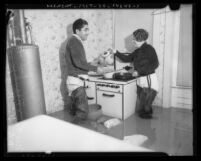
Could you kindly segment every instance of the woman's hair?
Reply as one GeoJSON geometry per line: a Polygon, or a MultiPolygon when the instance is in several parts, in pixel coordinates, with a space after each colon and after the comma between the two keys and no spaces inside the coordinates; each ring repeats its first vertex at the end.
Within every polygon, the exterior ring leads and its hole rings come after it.
{"type": "Polygon", "coordinates": [[[138,29],[134,31],[133,34],[133,35],[136,40],[136,41],[141,42],[142,41],[146,41],[147,40],[149,35],[147,31],[143,29],[138,29]]]}
{"type": "Polygon", "coordinates": [[[88,22],[85,20],[80,18],[78,19],[75,21],[74,20],[73,27],[73,33],[76,34],[76,29],[81,30],[82,29],[84,25],[88,25],[88,22]]]}

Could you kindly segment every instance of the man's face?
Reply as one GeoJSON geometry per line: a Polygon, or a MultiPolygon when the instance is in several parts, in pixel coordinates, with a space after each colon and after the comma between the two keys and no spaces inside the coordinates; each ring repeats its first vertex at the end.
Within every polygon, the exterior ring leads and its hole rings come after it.
{"type": "Polygon", "coordinates": [[[84,27],[80,30],[76,30],[77,35],[82,39],[82,41],[88,40],[87,39],[87,38],[89,34],[89,30],[88,25],[84,25],[84,27]]]}

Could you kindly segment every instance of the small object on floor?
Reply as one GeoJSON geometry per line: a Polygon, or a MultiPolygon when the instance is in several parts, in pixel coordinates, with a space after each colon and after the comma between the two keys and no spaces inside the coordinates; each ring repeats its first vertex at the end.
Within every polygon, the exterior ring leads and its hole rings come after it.
{"type": "Polygon", "coordinates": [[[115,118],[111,119],[109,119],[109,120],[104,122],[104,126],[107,126],[105,127],[110,128],[117,125],[121,123],[121,121],[119,119],[115,118]]]}
{"type": "Polygon", "coordinates": [[[144,142],[148,140],[148,137],[147,136],[135,134],[135,135],[128,136],[124,136],[124,141],[133,145],[137,146],[141,146],[144,142]]]}

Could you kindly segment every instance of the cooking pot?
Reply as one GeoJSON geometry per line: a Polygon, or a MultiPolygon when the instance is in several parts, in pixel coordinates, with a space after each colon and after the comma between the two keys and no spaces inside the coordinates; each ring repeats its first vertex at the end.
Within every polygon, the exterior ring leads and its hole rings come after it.
{"type": "Polygon", "coordinates": [[[118,72],[113,74],[113,79],[122,80],[129,80],[134,78],[136,78],[132,76],[132,73],[126,72],[118,72]]]}
{"type": "Polygon", "coordinates": [[[121,72],[125,71],[125,67],[122,67],[124,68],[111,72],[105,73],[103,76],[104,78],[109,79],[113,78],[113,75],[118,72],[121,71],[120,73],[123,73],[121,72]]]}
{"type": "Polygon", "coordinates": [[[92,104],[88,106],[89,108],[89,112],[87,118],[90,120],[96,121],[98,119],[102,116],[102,111],[101,107],[102,109],[101,105],[97,104],[92,104]]]}

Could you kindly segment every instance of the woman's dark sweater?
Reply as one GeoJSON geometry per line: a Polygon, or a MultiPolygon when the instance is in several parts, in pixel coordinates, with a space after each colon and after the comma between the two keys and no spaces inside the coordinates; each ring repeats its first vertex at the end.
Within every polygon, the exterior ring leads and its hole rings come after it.
{"type": "Polygon", "coordinates": [[[117,51],[118,52],[114,55],[116,56],[120,59],[125,62],[133,62],[134,67],[136,71],[137,71],[140,76],[142,76],[154,73],[156,68],[157,68],[159,64],[157,55],[155,49],[150,45],[145,42],[144,44],[133,52],[131,53],[121,53],[117,51]]]}

